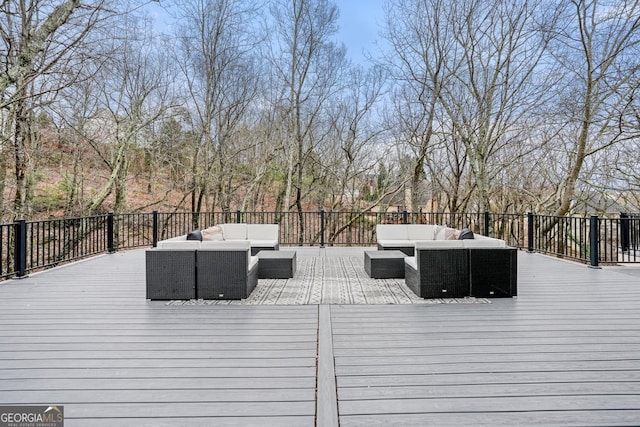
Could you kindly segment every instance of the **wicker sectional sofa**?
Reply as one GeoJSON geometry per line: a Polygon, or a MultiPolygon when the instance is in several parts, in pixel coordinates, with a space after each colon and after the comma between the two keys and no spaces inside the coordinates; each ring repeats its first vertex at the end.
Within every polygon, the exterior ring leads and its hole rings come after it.
{"type": "Polygon", "coordinates": [[[252,255],[256,255],[260,250],[279,250],[279,224],[257,224],[235,223],[222,223],[214,227],[219,227],[222,231],[222,236],[224,241],[250,241],[252,255]]]}
{"type": "Polygon", "coordinates": [[[450,241],[419,241],[415,243],[415,256],[405,258],[405,282],[412,291],[422,298],[460,298],[469,296],[490,298],[505,297],[513,297],[517,295],[517,250],[504,244],[502,240],[485,238],[481,239],[450,241]]]}
{"type": "Polygon", "coordinates": [[[414,255],[415,241],[431,241],[436,240],[440,241],[449,240],[457,240],[457,236],[458,230],[444,226],[420,224],[377,224],[376,231],[377,246],[379,250],[399,250],[410,256],[414,255]]]}
{"type": "Polygon", "coordinates": [[[258,283],[258,258],[251,255],[250,241],[217,241],[172,240],[158,242],[158,247],[146,250],[146,298],[153,300],[193,299],[246,299],[258,283]]]}
{"type": "Polygon", "coordinates": [[[145,254],[146,262],[146,298],[153,300],[196,299],[196,251],[200,246],[200,241],[192,241],[183,240],[174,241],[152,249],[148,249],[145,254]]]}
{"type": "Polygon", "coordinates": [[[192,233],[157,242],[157,247],[146,250],[146,275],[147,299],[156,300],[189,299],[246,299],[258,283],[258,259],[256,255],[260,250],[279,250],[278,236],[279,228],[277,224],[221,224],[198,233],[192,233]]]}
{"type": "Polygon", "coordinates": [[[405,282],[410,289],[422,298],[458,298],[470,296],[479,297],[512,297],[517,295],[517,249],[507,246],[505,241],[475,234],[472,239],[458,240],[459,231],[445,226],[414,224],[379,224],[376,228],[378,250],[400,250],[407,255],[405,259],[405,282]]]}
{"type": "Polygon", "coordinates": [[[196,252],[196,275],[197,299],[243,299],[248,297],[258,283],[258,258],[251,255],[250,241],[221,242],[215,241],[202,241],[200,247],[196,252]]]}

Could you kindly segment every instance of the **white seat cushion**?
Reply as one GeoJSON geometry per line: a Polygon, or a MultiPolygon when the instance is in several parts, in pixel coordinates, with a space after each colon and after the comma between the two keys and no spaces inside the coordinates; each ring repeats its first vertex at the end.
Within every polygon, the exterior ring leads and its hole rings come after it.
{"type": "Polygon", "coordinates": [[[182,241],[186,241],[186,239],[187,235],[183,235],[179,236],[168,239],[163,240],[158,242],[158,243],[163,242],[169,242],[182,241]]]}
{"type": "Polygon", "coordinates": [[[385,248],[398,247],[413,247],[415,243],[415,241],[411,240],[402,240],[398,239],[388,240],[382,240],[378,239],[377,242],[380,245],[385,248]]]}
{"type": "Polygon", "coordinates": [[[404,258],[405,264],[414,269],[415,270],[417,270],[417,261],[415,256],[411,257],[406,257],[404,258]]]}
{"type": "Polygon", "coordinates": [[[224,240],[226,241],[203,241],[200,246],[201,250],[217,250],[221,251],[228,250],[250,250],[250,242],[246,240],[242,240],[230,241],[224,240]]]}
{"type": "Polygon", "coordinates": [[[181,249],[194,250],[199,249],[201,242],[196,240],[166,240],[157,242],[157,247],[161,249],[181,249]]]}
{"type": "Polygon", "coordinates": [[[484,239],[467,239],[462,241],[466,248],[502,248],[506,247],[506,244],[503,240],[488,238],[484,239]]]}
{"type": "Polygon", "coordinates": [[[274,247],[278,245],[278,241],[276,240],[257,240],[251,239],[250,242],[251,246],[256,247],[274,247]]]}
{"type": "Polygon", "coordinates": [[[464,244],[463,241],[457,240],[428,240],[424,241],[419,241],[415,242],[415,250],[428,249],[454,248],[464,248],[464,244]]]}
{"type": "Polygon", "coordinates": [[[251,256],[249,261],[248,270],[251,270],[254,266],[258,264],[259,260],[260,259],[256,256],[251,256]]]}

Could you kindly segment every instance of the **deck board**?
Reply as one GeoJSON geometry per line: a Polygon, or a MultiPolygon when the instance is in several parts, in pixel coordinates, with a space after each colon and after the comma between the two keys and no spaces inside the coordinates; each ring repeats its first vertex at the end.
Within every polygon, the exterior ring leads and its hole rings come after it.
{"type": "Polygon", "coordinates": [[[314,426],[315,420],[316,367],[318,316],[318,306],[276,307],[248,306],[175,306],[145,300],[144,251],[133,251],[104,256],[0,284],[0,401],[4,404],[60,404],[65,406],[65,426],[134,425],[260,425],[266,422],[276,425],[314,426]]]}
{"type": "Polygon", "coordinates": [[[334,307],[332,311],[340,417],[341,426],[402,424],[403,425],[637,425],[640,420],[640,328],[639,315],[640,287],[626,276],[612,270],[596,269],[536,255],[519,253],[519,297],[514,299],[494,299],[491,304],[467,306],[355,307],[334,307]]]}
{"type": "MultiPolygon", "coordinates": [[[[435,425],[636,425],[640,424],[640,286],[628,267],[592,269],[582,265],[533,254],[519,253],[519,298],[494,300],[489,304],[279,306],[241,305],[169,305],[145,300],[144,251],[133,251],[107,255],[0,284],[0,401],[4,404],[65,404],[65,426],[147,425],[234,426],[258,425],[314,426],[318,415],[340,426],[435,425]]],[[[340,250],[313,250],[301,256],[341,256],[340,250]]],[[[348,257],[362,252],[342,250],[348,257]]]]}

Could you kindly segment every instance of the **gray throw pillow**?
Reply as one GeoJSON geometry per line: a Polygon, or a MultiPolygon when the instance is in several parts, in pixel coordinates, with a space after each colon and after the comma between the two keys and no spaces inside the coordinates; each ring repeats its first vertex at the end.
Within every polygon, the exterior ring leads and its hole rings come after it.
{"type": "Polygon", "coordinates": [[[474,233],[470,230],[467,228],[463,228],[460,233],[458,240],[473,239],[474,239],[474,233]]]}
{"type": "Polygon", "coordinates": [[[201,231],[202,230],[196,229],[187,234],[186,240],[193,240],[202,241],[202,235],[201,231]]]}

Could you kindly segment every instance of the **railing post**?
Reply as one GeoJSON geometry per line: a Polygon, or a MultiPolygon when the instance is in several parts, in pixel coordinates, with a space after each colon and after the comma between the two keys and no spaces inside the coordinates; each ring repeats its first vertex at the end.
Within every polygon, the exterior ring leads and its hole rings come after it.
{"type": "Polygon", "coordinates": [[[112,253],[116,252],[115,246],[114,225],[114,212],[109,212],[107,216],[107,249],[108,253],[112,253]]]}
{"type": "Polygon", "coordinates": [[[155,210],[152,213],[152,247],[157,247],[158,237],[159,239],[158,220],[158,212],[159,211],[155,210]]]}
{"type": "Polygon", "coordinates": [[[27,243],[27,239],[26,220],[18,220],[15,224],[14,265],[15,272],[18,278],[26,277],[27,243]]]}
{"type": "Polygon", "coordinates": [[[490,213],[487,211],[485,211],[484,214],[484,218],[483,231],[485,236],[491,237],[490,234],[490,213]]]}
{"type": "Polygon", "coordinates": [[[236,223],[241,223],[242,215],[240,210],[237,210],[236,213],[236,223]]]}
{"type": "Polygon", "coordinates": [[[528,238],[527,247],[528,245],[527,251],[531,253],[532,252],[534,251],[534,216],[532,212],[528,212],[527,215],[527,224],[528,238]]]}
{"type": "Polygon", "coordinates": [[[408,213],[406,209],[402,211],[402,223],[404,224],[408,224],[408,213]]]}
{"type": "Polygon", "coordinates": [[[591,216],[590,219],[590,267],[594,268],[598,268],[599,260],[599,224],[600,222],[598,216],[591,216]]]}
{"type": "Polygon", "coordinates": [[[622,252],[629,252],[630,239],[629,214],[622,212],[620,214],[620,244],[622,252]]]}
{"type": "Polygon", "coordinates": [[[323,248],[325,247],[325,212],[323,208],[320,212],[320,223],[321,228],[320,233],[320,247],[323,248]]]}

